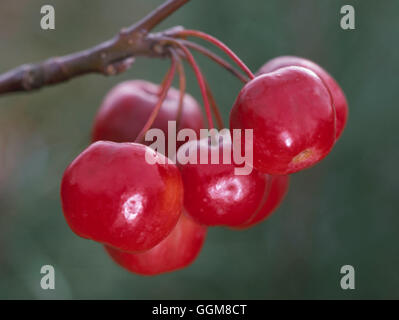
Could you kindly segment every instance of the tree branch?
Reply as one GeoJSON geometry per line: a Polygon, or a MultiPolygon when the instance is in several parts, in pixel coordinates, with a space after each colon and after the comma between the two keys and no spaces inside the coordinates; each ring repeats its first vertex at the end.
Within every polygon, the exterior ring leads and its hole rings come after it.
{"type": "Polygon", "coordinates": [[[150,31],[169,16],[190,0],[168,0],[162,5],[153,11],[148,15],[128,29],[128,32],[133,32],[140,29],[146,32],[150,31]]]}
{"type": "MultiPolygon", "coordinates": [[[[126,71],[132,64],[135,56],[164,57],[169,53],[161,46],[157,46],[158,42],[158,36],[148,34],[153,28],[190,0],[169,0],[141,20],[130,27],[123,29],[114,38],[89,49],[75,53],[60,57],[51,58],[38,64],[28,64],[18,67],[0,75],[0,94],[19,91],[28,91],[63,82],[75,77],[91,73],[100,73],[106,75],[113,75],[126,71]]],[[[161,35],[164,33],[160,33],[156,35],[161,35]]]]}

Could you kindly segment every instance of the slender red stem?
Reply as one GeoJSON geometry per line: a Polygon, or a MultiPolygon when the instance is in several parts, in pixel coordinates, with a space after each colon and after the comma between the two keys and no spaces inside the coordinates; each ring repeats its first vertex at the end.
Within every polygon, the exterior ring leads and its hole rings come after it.
{"type": "MultiPolygon", "coordinates": [[[[220,111],[218,107],[215,99],[208,83],[205,76],[203,75],[204,80],[206,88],[207,94],[210,104],[214,117],[215,117],[218,128],[221,129],[225,127],[223,121],[220,111]]],[[[180,42],[182,42],[181,39],[180,42]]],[[[179,68],[179,63],[178,66],[179,68]]]]}
{"type": "Polygon", "coordinates": [[[215,45],[225,52],[247,75],[251,79],[255,78],[253,74],[250,70],[240,58],[226,45],[222,42],[216,38],[210,35],[200,31],[194,30],[180,30],[182,31],[177,31],[174,35],[174,36],[183,37],[191,36],[195,37],[200,38],[211,43],[215,45]]]}
{"type": "Polygon", "coordinates": [[[186,78],[183,64],[180,58],[180,57],[173,48],[170,48],[170,50],[172,55],[175,59],[177,63],[177,68],[179,76],[179,88],[180,92],[178,109],[176,119],[176,128],[179,128],[181,120],[183,110],[184,106],[184,98],[186,90],[186,78]]]}
{"type": "Polygon", "coordinates": [[[166,80],[164,84],[162,86],[162,90],[158,100],[157,104],[154,109],[151,113],[146,123],[138,135],[135,141],[135,142],[139,143],[143,141],[144,138],[146,133],[151,127],[156,118],[163,103],[172,84],[172,83],[176,69],[176,61],[172,56],[172,60],[170,68],[167,74],[166,80]]]}
{"type": "Polygon", "coordinates": [[[220,130],[224,128],[225,128],[223,120],[219,109],[215,99],[209,85],[207,81],[205,79],[206,88],[208,96],[212,109],[214,115],[219,129],[220,130]]]}
{"type": "Polygon", "coordinates": [[[189,63],[193,69],[199,85],[201,92],[203,100],[205,110],[208,122],[208,125],[210,129],[214,128],[213,120],[212,118],[212,114],[207,94],[205,81],[202,73],[199,67],[190,51],[182,44],[176,39],[170,38],[165,37],[164,39],[171,44],[176,46],[180,48],[184,53],[189,63]]]}
{"type": "Polygon", "coordinates": [[[235,69],[232,65],[222,58],[216,54],[204,47],[196,43],[189,41],[183,40],[179,41],[187,47],[195,50],[209,58],[224,68],[235,76],[241,81],[244,83],[248,83],[248,78],[240,73],[239,71],[235,69]]]}
{"type": "Polygon", "coordinates": [[[170,73],[166,73],[164,76],[164,78],[163,78],[161,83],[159,87],[158,96],[159,97],[160,97],[166,84],[169,74],[170,73]]]}

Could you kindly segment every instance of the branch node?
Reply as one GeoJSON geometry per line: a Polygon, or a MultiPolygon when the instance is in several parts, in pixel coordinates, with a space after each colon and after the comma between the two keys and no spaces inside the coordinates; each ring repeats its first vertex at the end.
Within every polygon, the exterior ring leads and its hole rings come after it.
{"type": "Polygon", "coordinates": [[[119,31],[119,35],[122,37],[127,36],[129,33],[127,28],[123,28],[119,31]]]}
{"type": "Polygon", "coordinates": [[[30,90],[34,88],[35,78],[34,70],[32,66],[33,65],[27,65],[23,68],[22,73],[22,87],[26,90],[30,90]]]}
{"type": "Polygon", "coordinates": [[[118,61],[108,65],[105,69],[103,73],[108,76],[110,76],[118,74],[124,72],[129,69],[132,65],[134,63],[135,59],[134,57],[130,57],[120,61],[118,61]]]}

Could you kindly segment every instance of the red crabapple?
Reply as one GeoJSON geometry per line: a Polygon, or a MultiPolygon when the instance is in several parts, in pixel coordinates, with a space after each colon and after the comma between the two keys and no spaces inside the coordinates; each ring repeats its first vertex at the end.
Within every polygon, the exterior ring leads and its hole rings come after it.
{"type": "MultiPolygon", "coordinates": [[[[61,186],[61,196],[64,215],[70,227],[78,235],[126,251],[135,252],[147,250],[155,246],[167,236],[175,226],[182,212],[183,198],[183,188],[180,174],[175,164],[148,164],[145,158],[145,152],[155,153],[149,147],[134,143],[117,143],[100,141],[91,145],[85,150],[69,165],[64,174],[61,186]]],[[[158,157],[165,157],[159,153],[158,157]]]]}
{"type": "MultiPolygon", "coordinates": [[[[92,136],[92,141],[105,140],[117,142],[134,142],[155,107],[159,98],[160,86],[143,80],[134,80],[121,83],[114,87],[106,96],[96,116],[93,129],[92,136]]],[[[170,88],[159,112],[151,128],[157,128],[162,130],[167,138],[168,128],[168,121],[176,121],[178,110],[180,92],[174,88],[170,88]]],[[[203,117],[200,105],[196,101],[191,95],[185,94],[183,102],[183,109],[178,129],[188,128],[193,129],[199,136],[199,130],[204,127],[203,117]]],[[[184,142],[177,141],[177,148],[184,142]]],[[[151,145],[151,141],[145,141],[144,144],[151,145]]],[[[166,145],[165,150],[169,150],[166,145]]]]}
{"type": "Polygon", "coordinates": [[[348,115],[348,104],[344,92],[332,76],[324,69],[314,62],[304,58],[292,56],[280,56],[269,61],[260,68],[257,74],[262,74],[272,72],[283,67],[294,66],[298,66],[307,68],[315,72],[322,80],[329,90],[332,96],[333,102],[336,112],[336,140],[339,138],[343,131],[347,121],[348,115]]]}
{"type": "Polygon", "coordinates": [[[235,169],[238,167],[231,151],[226,153],[230,163],[226,163],[225,159],[223,156],[223,150],[231,150],[231,140],[219,139],[214,143],[211,142],[211,138],[189,141],[178,150],[178,166],[180,170],[184,187],[184,207],[188,214],[197,222],[209,226],[237,226],[242,224],[255,214],[266,195],[268,176],[255,170],[246,175],[237,175],[235,169]],[[196,164],[192,161],[183,164],[181,160],[184,153],[196,151],[196,164]],[[218,163],[212,163],[212,153],[220,155],[218,163]],[[201,158],[201,153],[207,154],[207,164],[201,158]]]}
{"type": "Polygon", "coordinates": [[[240,92],[231,111],[230,118],[230,129],[253,129],[253,167],[263,172],[274,175],[283,175],[293,173],[311,166],[317,163],[327,155],[335,143],[335,114],[330,94],[323,82],[313,71],[300,67],[287,67],[256,77],[245,85],[240,92]]]}
{"type": "Polygon", "coordinates": [[[151,249],[141,253],[131,253],[125,252],[106,246],[104,247],[113,260],[128,271],[143,275],[155,275],[180,269],[186,267],[192,263],[198,255],[202,247],[205,240],[207,228],[195,222],[184,214],[182,214],[176,226],[167,238],[151,249]]]}

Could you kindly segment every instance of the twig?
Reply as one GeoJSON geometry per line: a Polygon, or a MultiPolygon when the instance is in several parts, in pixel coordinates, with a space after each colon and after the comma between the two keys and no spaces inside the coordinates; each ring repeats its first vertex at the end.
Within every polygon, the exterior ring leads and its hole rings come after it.
{"type": "Polygon", "coordinates": [[[89,49],[79,52],[60,57],[51,58],[43,62],[36,64],[29,64],[23,65],[0,75],[0,94],[18,91],[28,91],[63,82],[75,77],[91,73],[100,73],[106,75],[113,75],[123,72],[129,68],[134,61],[134,56],[165,57],[168,53],[164,48],[156,45],[158,44],[157,37],[151,36],[148,32],[179,8],[190,0],[169,0],[141,20],[130,27],[123,29],[114,38],[89,49]]]}

